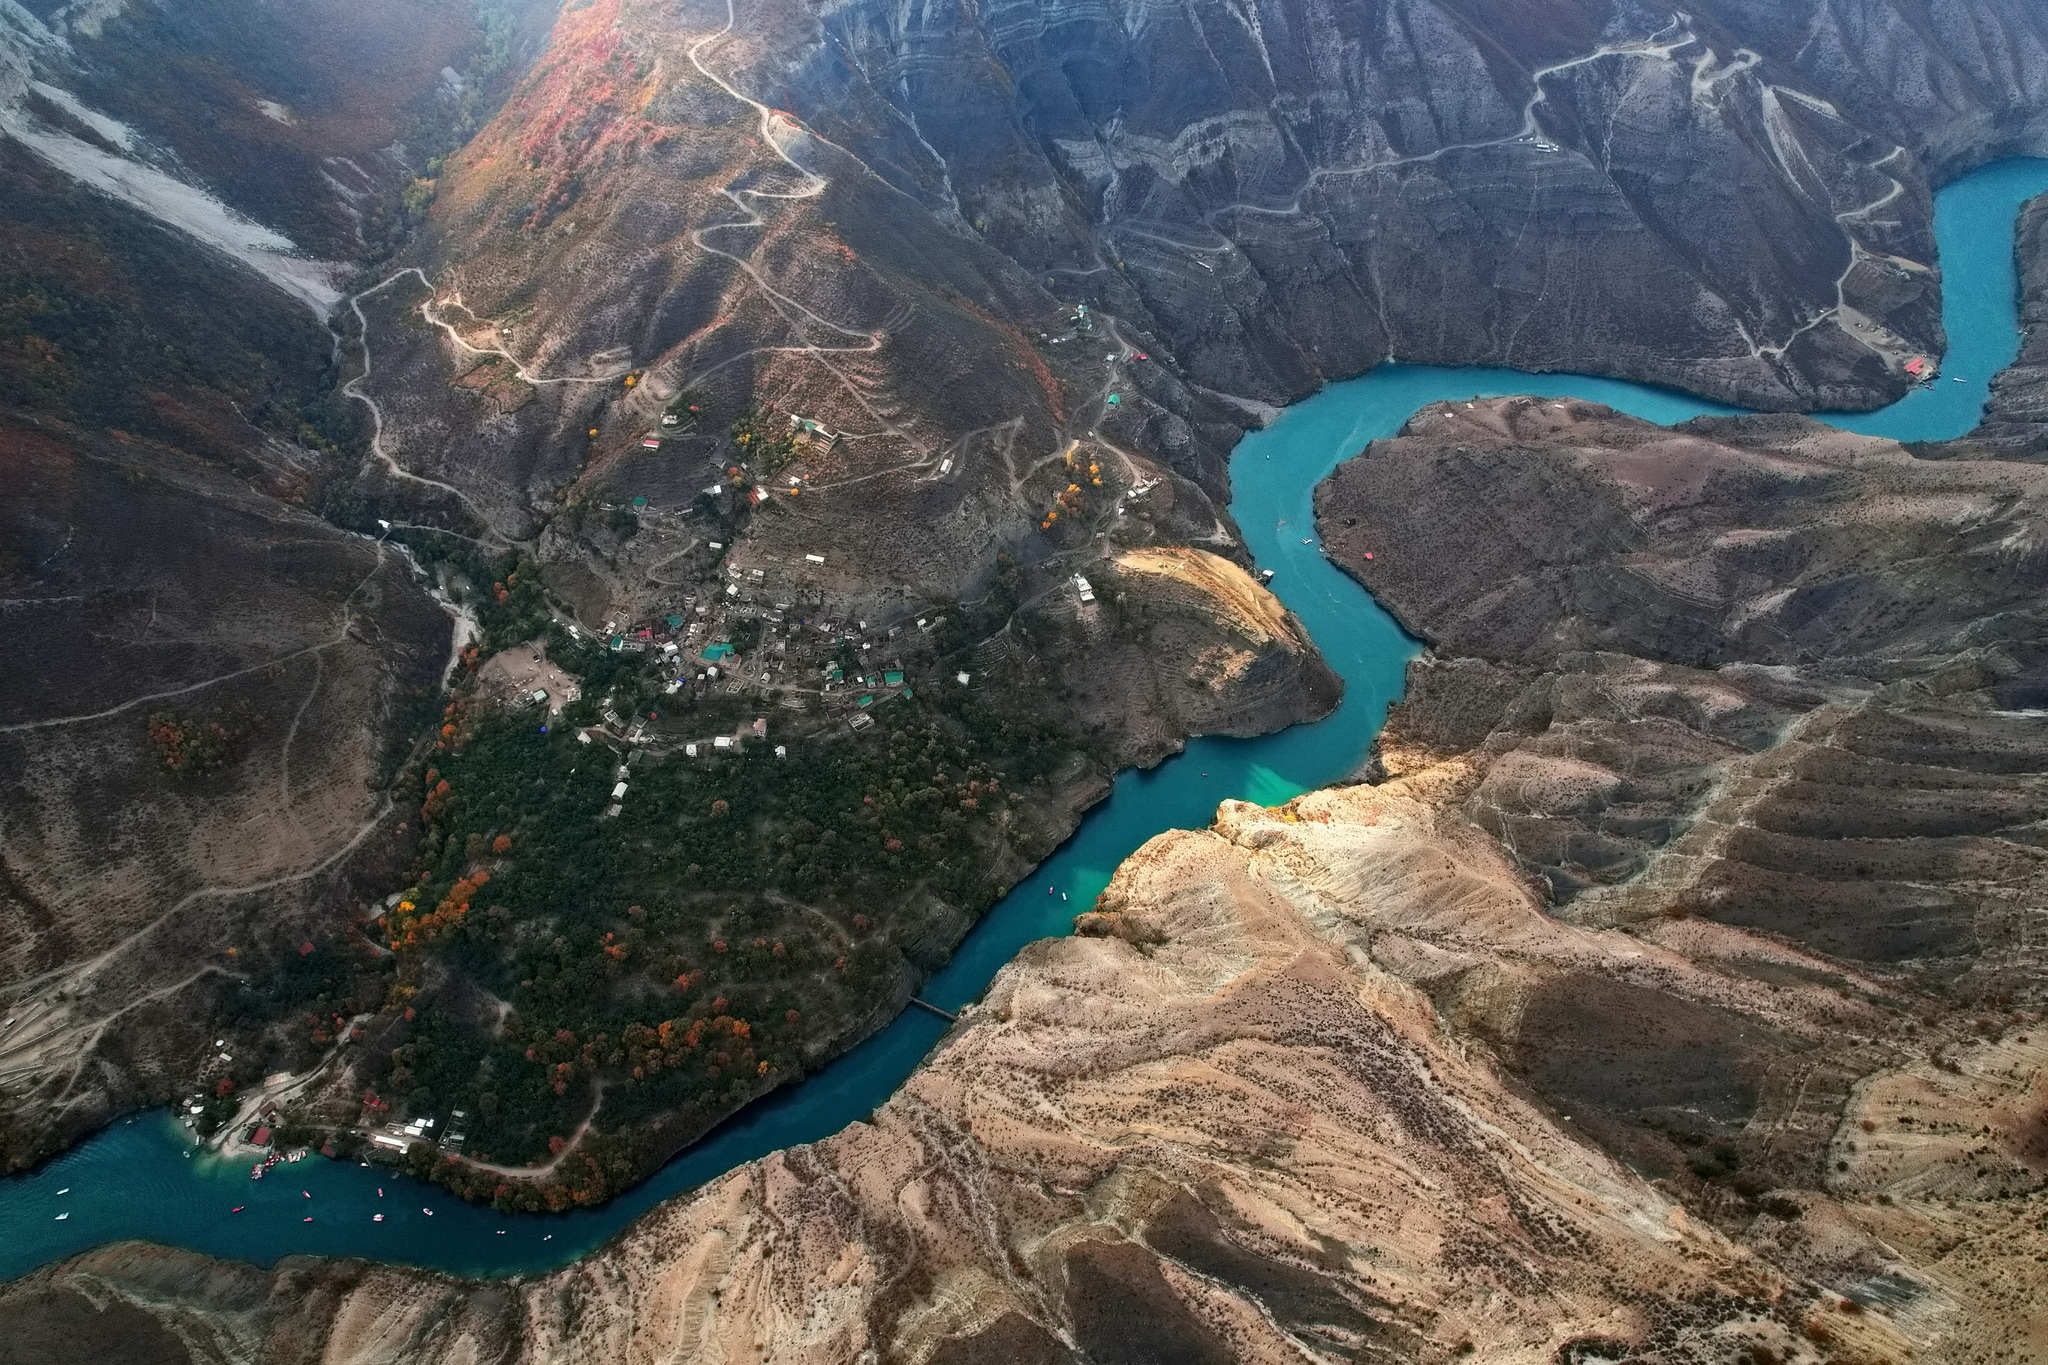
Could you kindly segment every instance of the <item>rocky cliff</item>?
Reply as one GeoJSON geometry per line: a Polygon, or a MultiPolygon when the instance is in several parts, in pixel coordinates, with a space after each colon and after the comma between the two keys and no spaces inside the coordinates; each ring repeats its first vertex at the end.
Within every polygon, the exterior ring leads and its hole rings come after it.
{"type": "MultiPolygon", "coordinates": [[[[0,98],[14,180],[47,202],[86,192],[120,241],[96,260],[158,260],[158,222],[180,233],[178,313],[205,312],[206,266],[271,282],[268,308],[224,285],[233,374],[200,326],[155,343],[156,285],[110,303],[62,236],[34,236],[1,367],[9,402],[50,420],[193,448],[357,531],[408,540],[474,605],[514,644],[569,624],[603,634],[721,604],[715,632],[757,642],[765,621],[879,622],[887,640],[945,617],[911,659],[927,703],[963,674],[1018,708],[956,766],[1030,760],[1074,793],[1201,730],[1253,731],[1317,712],[1331,680],[1246,578],[1222,461],[1246,420],[1385,356],[1623,373],[1773,408],[1873,405],[1901,391],[1906,359],[1941,348],[1928,186],[1982,159],[2043,147],[2043,15],[2017,0],[1905,10],[1883,3],[1432,3],[1074,8],[758,3],[303,7],[288,18],[217,0],[169,11],[38,4],[7,12],[0,98]],[[140,338],[108,363],[78,364],[74,336],[140,338]],[[329,376],[317,315],[341,322],[346,371],[329,376]],[[347,262],[381,264],[342,295],[347,262]]],[[[1826,641],[1836,599],[1789,584],[1707,620],[1692,576],[1790,571],[1692,547],[1677,562],[1566,565],[1505,608],[1434,599],[1489,667],[1535,670],[1568,645],[1705,669],[1776,642],[1771,669],[1826,641]],[[1620,635],[1604,616],[1618,595],[1645,614],[1620,635]]],[[[353,980],[371,893],[405,888],[462,913],[501,836],[544,874],[536,831],[570,847],[559,812],[507,804],[504,827],[432,826],[427,845],[392,844],[372,887],[334,883],[321,922],[358,953],[325,978],[291,1063],[387,997],[353,980]]],[[[1655,801],[1514,856],[1563,898],[1633,868],[1691,809],[1683,775],[1655,801]]],[[[669,751],[783,694],[704,677],[684,702],[648,669],[626,680],[586,660],[592,707],[617,696],[619,759],[665,713],[669,751]]],[[[1951,649],[1936,607],[1857,581],[1830,590],[1891,648],[1951,649]]],[[[884,926],[887,988],[898,990],[968,922],[963,894],[884,926]]],[[[560,950],[609,972],[641,888],[578,886],[581,919],[560,950]]],[[[536,977],[503,959],[490,982],[457,980],[461,1020],[487,1019],[536,977]]],[[[1044,848],[1073,812],[1052,801],[1032,837],[978,861],[978,896],[1044,848]]],[[[389,752],[407,727],[391,704],[328,751],[389,752]]],[[[800,872],[809,832],[759,824],[763,865],[800,872]]],[[[421,737],[459,757],[483,710],[462,704],[421,737]]],[[[732,907],[690,905],[672,919],[708,949],[732,907]]],[[[803,899],[853,924],[862,884],[840,879],[803,899]]],[[[343,1109],[409,1066],[382,1064],[333,1088],[343,1109]]],[[[895,830],[848,825],[867,860],[906,854],[895,830]]],[[[522,1075],[539,1108],[583,1105],[559,1076],[522,1075]]],[[[876,765],[909,761],[894,727],[850,749],[876,765]]],[[[2014,582],[1931,570],[1926,594],[2014,582]]],[[[181,980],[201,960],[172,954],[137,998],[181,980]]],[[[629,865],[645,873],[669,844],[646,824],[629,865]]],[[[1744,703],[1771,717],[1804,713],[1798,691],[1744,703]]],[[[615,1047],[583,1064],[623,1083],[633,1064],[615,1047]]],[[[1810,529],[1786,553],[1857,555],[1810,529]]],[[[731,808],[689,778],[689,818],[731,808]]],[[[31,873],[53,885],[75,865],[39,852],[31,873]]],[[[1998,500],[2006,488],[1962,484],[1941,497],[1998,500]]],[[[1595,484],[1580,490],[1622,521],[1634,514],[1595,484]]],[[[821,735],[840,715],[792,695],[821,735]]],[[[557,900],[536,890],[513,914],[550,916],[557,900]]],[[[380,1052],[412,1046],[388,1009],[380,1052]]],[[[1987,641],[2021,605],[1985,605],[1987,641]]]]}
{"type": "Polygon", "coordinates": [[[1386,357],[1614,374],[1669,383],[1761,408],[1862,407],[1895,395],[1906,355],[1938,346],[1925,185],[1983,157],[2043,145],[2042,16],[2029,5],[1950,6],[1923,25],[1882,4],[1479,4],[1431,0],[1380,6],[1175,5],[1127,8],[828,5],[769,24],[762,9],[742,27],[748,85],[801,116],[942,218],[971,228],[1063,294],[1088,298],[1169,340],[1191,378],[1216,389],[1278,403],[1386,357]]]}
{"type": "MultiPolygon", "coordinates": [[[[1579,401],[1503,400],[1429,407],[1325,483],[1317,511],[1329,551],[1429,643],[1364,781],[1266,808],[1227,802],[1211,829],[1162,835],[1127,861],[1076,936],[1027,948],[903,1090],[864,1124],[738,1170],[645,1218],[612,1247],[549,1277],[486,1287],[369,1266],[292,1264],[269,1276],[142,1248],[114,1247],[32,1277],[0,1302],[23,1333],[86,1319],[95,1331],[174,1334],[180,1359],[1154,1361],[1334,1360],[1999,1362],[2048,1348],[2038,1259],[2048,1252],[2048,1029],[2032,923],[2048,891],[2048,748],[2041,737],[2048,477],[2035,463],[1919,456],[1801,418],[1712,419],[1665,430],[1579,401]]],[[[1123,572],[1184,579],[1202,565],[1131,557],[1123,572]]]]}
{"type": "Polygon", "coordinates": [[[2040,459],[2048,455],[2048,370],[2048,199],[2038,199],[2027,206],[2020,218],[2015,248],[2021,283],[2020,318],[2023,336],[2021,352],[2013,364],[1996,378],[1983,421],[1967,441],[1956,443],[1956,449],[1996,455],[2005,458],[2040,459]]]}

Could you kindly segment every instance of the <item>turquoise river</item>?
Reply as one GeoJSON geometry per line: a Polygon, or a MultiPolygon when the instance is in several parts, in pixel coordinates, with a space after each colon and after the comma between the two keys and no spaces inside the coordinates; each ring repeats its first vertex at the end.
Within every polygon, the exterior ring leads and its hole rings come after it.
{"type": "MultiPolygon", "coordinates": [[[[754,1105],[622,1197],[597,1210],[558,1216],[500,1216],[388,1171],[309,1157],[252,1183],[246,1160],[224,1162],[193,1151],[182,1128],[160,1111],[121,1121],[33,1173],[0,1181],[0,1279],[114,1239],[142,1239],[266,1265],[291,1254],[367,1257],[477,1277],[544,1271],[593,1250],[653,1206],[768,1152],[824,1138],[882,1105],[945,1033],[944,1021],[912,1008],[884,1031],[816,1074],[754,1105]]],[[[1253,740],[1201,739],[1151,771],[1126,771],[1058,853],[984,917],[922,996],[950,1010],[972,1002],[1026,942],[1066,933],[1124,857],[1164,829],[1206,826],[1219,802],[1232,797],[1271,805],[1354,772],[1400,689],[1417,645],[1360,587],[1325,560],[1313,538],[1312,490],[1332,468],[1430,402],[1487,395],[1579,396],[1664,424],[1730,409],[1657,388],[1582,376],[1387,364],[1321,391],[1242,440],[1232,459],[1233,512],[1259,565],[1275,570],[1274,591],[1300,618],[1346,687],[1341,706],[1326,719],[1253,740]]],[[[1936,197],[1949,350],[1941,378],[1880,412],[1836,419],[1848,429],[1906,440],[1951,439],[1976,425],[1993,375],[2017,354],[2014,223],[2022,202],[2048,189],[2048,160],[2008,160],[1971,173],[1936,197]]]]}

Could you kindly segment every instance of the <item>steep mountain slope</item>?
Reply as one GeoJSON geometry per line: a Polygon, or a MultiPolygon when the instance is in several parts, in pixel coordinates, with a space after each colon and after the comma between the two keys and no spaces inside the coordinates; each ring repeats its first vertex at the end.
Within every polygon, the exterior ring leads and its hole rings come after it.
{"type": "Polygon", "coordinates": [[[2041,145],[2046,28],[2037,7],[2008,3],[1947,7],[1920,23],[1886,4],[1496,4],[1450,1],[1362,6],[1180,4],[1078,12],[1055,6],[827,6],[754,45],[748,84],[856,153],[939,215],[972,226],[1059,291],[1089,298],[1168,337],[1190,374],[1218,389],[1278,402],[1385,357],[1610,373],[1671,383],[1763,408],[1870,406],[1899,392],[1902,361],[1938,347],[1925,182],[1992,154],[2041,145]]]}
{"type": "Polygon", "coordinates": [[[300,1066],[308,1049],[299,1011],[354,1013],[382,1002],[380,990],[363,999],[355,881],[389,879],[397,852],[382,783],[449,659],[450,627],[395,548],[347,535],[202,460],[153,439],[0,416],[0,461],[11,494],[0,517],[5,649],[25,665],[0,718],[0,761],[13,776],[0,799],[0,934],[4,934],[5,1090],[0,1147],[10,1168],[31,1162],[125,1109],[205,1087],[223,1094],[277,1066],[300,1066]],[[229,1020],[238,1022],[239,1068],[209,1043],[229,1020]],[[289,1034],[264,1035],[288,1018],[289,1034]]]}
{"type": "Polygon", "coordinates": [[[443,337],[397,325],[420,310],[421,276],[393,280],[372,305],[371,351],[390,357],[364,387],[387,404],[386,450],[409,469],[453,486],[492,535],[523,538],[571,486],[677,505],[729,463],[691,439],[647,458],[638,443],[674,394],[703,394],[722,422],[751,405],[806,415],[842,437],[814,471],[826,505],[802,533],[885,520],[827,575],[805,573],[790,536],[760,547],[821,591],[948,590],[986,575],[996,545],[1025,542],[1052,502],[1030,476],[1077,437],[1128,487],[1170,472],[1196,484],[1161,536],[1203,534],[1221,497],[1220,458],[1238,422],[1385,357],[1563,367],[1658,380],[1764,407],[1870,406],[1903,392],[1906,360],[1941,348],[1926,178],[2044,142],[2043,19],[2034,7],[1987,0],[1921,22],[1884,6],[1538,7],[1391,6],[1228,12],[1194,4],[1130,15],[802,4],[649,6],[610,0],[564,14],[547,53],[500,116],[441,176],[420,261],[443,337]],[[490,401],[450,385],[495,355],[518,372],[490,401]]]}
{"type": "Polygon", "coordinates": [[[1994,454],[2004,458],[2040,459],[2048,455],[2048,380],[2048,201],[2036,200],[2021,215],[2015,246],[2021,277],[2020,319],[2023,332],[2022,352],[2012,366],[1997,378],[1982,424],[1956,449],[1994,454]]]}
{"type": "Polygon", "coordinates": [[[322,320],[352,257],[368,256],[399,223],[393,194],[378,221],[375,194],[404,176],[402,137],[450,135],[464,113],[439,68],[505,62],[466,5],[369,14],[363,7],[197,4],[9,7],[0,17],[0,452],[9,492],[0,521],[0,646],[20,667],[0,728],[9,782],[0,806],[0,933],[7,942],[0,1037],[0,1157],[11,1169],[37,1159],[124,1109],[190,1095],[231,1111],[234,1089],[276,1069],[302,1069],[328,1050],[334,1019],[383,1002],[358,924],[364,899],[395,879],[407,850],[385,784],[424,724],[451,655],[451,625],[398,547],[345,533],[308,510],[354,462],[349,404],[333,400],[335,339],[322,320]]]}
{"type": "MultiPolygon", "coordinates": [[[[14,147],[245,265],[319,316],[341,297],[343,271],[423,229],[336,309],[348,368],[334,403],[306,399],[318,334],[267,309],[256,335],[282,338],[276,380],[220,373],[115,384],[153,437],[202,426],[248,470],[364,535],[391,535],[483,619],[485,651],[523,648],[585,694],[549,728],[526,723],[532,688],[464,686],[391,791],[421,835],[341,919],[403,957],[361,1067],[338,1068],[303,1118],[330,1127],[372,1123],[366,1087],[421,1111],[498,1109],[489,1058],[518,1075],[488,1166],[533,1161],[604,1101],[661,1137],[618,1157],[594,1199],[749,1095],[870,1028],[1123,763],[1150,761],[1196,731],[1248,732],[1318,713],[1331,687],[1309,644],[1250,580],[1227,513],[1223,457],[1248,419],[1386,355],[1618,372],[1779,408],[1873,404],[1902,391],[1907,360],[1941,348],[1927,186],[1982,158],[2044,146],[2043,16],[2019,0],[1954,4],[1523,4],[1153,5],[1108,9],[592,0],[551,13],[541,4],[266,8],[209,0],[169,9],[39,6],[8,11],[0,123],[14,147]],[[771,1050],[692,1056],[688,1102],[640,1082],[686,1070],[657,1039],[727,1015],[742,984],[791,1031],[771,1050]],[[795,1005],[812,972],[862,971],[815,1013],[795,1005]],[[783,776],[711,750],[769,738],[783,776]],[[497,114],[442,160],[523,62],[538,51],[497,114]],[[809,957],[776,931],[823,918],[809,957]]],[[[7,382],[89,395],[52,324],[34,323],[7,382]]],[[[351,1011],[323,1006],[298,1048],[347,1028],[351,1011]]]]}
{"type": "Polygon", "coordinates": [[[1374,779],[1267,808],[1227,802],[1210,830],[1168,833],[1129,858],[1076,936],[1026,949],[903,1090],[864,1124],[743,1168],[651,1214],[613,1246],[557,1274],[491,1287],[359,1265],[294,1265],[268,1276],[140,1247],[113,1247],[38,1275],[0,1298],[0,1313],[29,1329],[104,1302],[109,1332],[147,1311],[201,1360],[302,1354],[332,1360],[1223,1361],[1227,1360],[1999,1362],[2048,1349],[2039,1260],[2048,1254],[2048,1007],[2034,922],[2048,889],[2048,761],[2038,706],[2048,652],[2048,477],[2040,466],[1846,435],[1804,418],[1709,419],[1664,430],[1583,402],[1513,399],[1429,407],[1322,487],[1318,515],[1330,552],[1430,643],[1376,758],[1374,779]]]}

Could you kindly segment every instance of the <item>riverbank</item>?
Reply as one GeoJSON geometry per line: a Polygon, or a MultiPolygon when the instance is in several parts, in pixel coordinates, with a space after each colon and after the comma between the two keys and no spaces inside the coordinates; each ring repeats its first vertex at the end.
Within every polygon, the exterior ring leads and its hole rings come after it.
{"type": "MultiPolygon", "coordinates": [[[[1165,829],[1205,828],[1226,799],[1269,807],[1353,773],[1400,691],[1417,643],[1321,553],[1312,522],[1314,489],[1333,468],[1428,403],[1491,394],[1571,395],[1663,424],[1730,410],[1643,386],[1560,375],[1389,365],[1325,390],[1244,439],[1233,456],[1234,514],[1260,566],[1274,570],[1273,590],[1301,620],[1347,686],[1343,703],[1327,720],[1254,740],[1200,739],[1154,770],[1122,773],[1111,796],[1051,860],[986,916],[920,997],[957,1012],[978,998],[1003,964],[1034,939],[1063,935],[1132,852],[1165,829]]],[[[101,1242],[136,1237],[267,1265],[286,1255],[362,1256],[479,1277],[540,1271],[586,1253],[658,1203],[772,1151],[825,1138],[883,1104],[947,1031],[942,1019],[911,1009],[886,1031],[806,1081],[750,1108],[641,1185],[598,1211],[545,1218],[504,1218],[388,1173],[320,1161],[301,1162],[285,1189],[213,1169],[184,1153],[153,1116],[117,1126],[34,1174],[0,1185],[0,1216],[18,1233],[0,1253],[0,1274],[11,1276],[101,1242]]],[[[2025,197],[2048,189],[2048,162],[2016,162],[1987,168],[1941,192],[1944,233],[1952,343],[1983,366],[2014,353],[2011,247],[2014,216],[2025,197]],[[2004,333],[1983,343],[1963,335],[2000,318],[2004,333]]],[[[1978,408],[1944,393],[1915,407],[1899,404],[1900,438],[1920,440],[1938,419],[1950,437],[1972,425],[1978,408]]],[[[1884,419],[1880,414],[1854,420],[1862,430],[1884,419]]]]}

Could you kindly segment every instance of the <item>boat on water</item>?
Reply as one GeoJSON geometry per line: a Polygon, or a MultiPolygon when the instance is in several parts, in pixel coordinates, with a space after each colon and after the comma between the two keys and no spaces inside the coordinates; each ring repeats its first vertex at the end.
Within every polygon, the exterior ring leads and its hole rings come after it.
{"type": "Polygon", "coordinates": [[[245,1206],[236,1206],[230,1209],[231,1214],[237,1214],[243,1211],[245,1206]]]}
{"type": "Polygon", "coordinates": [[[251,1170],[250,1177],[253,1180],[260,1180],[263,1176],[265,1172],[265,1165],[260,1162],[254,1165],[251,1170]]]}
{"type": "Polygon", "coordinates": [[[71,1187],[67,1187],[55,1192],[59,1196],[65,1195],[71,1192],[71,1187]]]}
{"type": "Polygon", "coordinates": [[[385,1216],[382,1213],[373,1215],[373,1222],[383,1222],[385,1216]]]}
{"type": "Polygon", "coordinates": [[[1958,376],[1950,376],[1952,382],[1961,384],[1965,384],[1968,382],[1964,377],[1958,376]]]}
{"type": "Polygon", "coordinates": [[[54,1221],[63,1221],[68,1220],[69,1216],[68,1211],[55,1216],[54,1221]]]}

